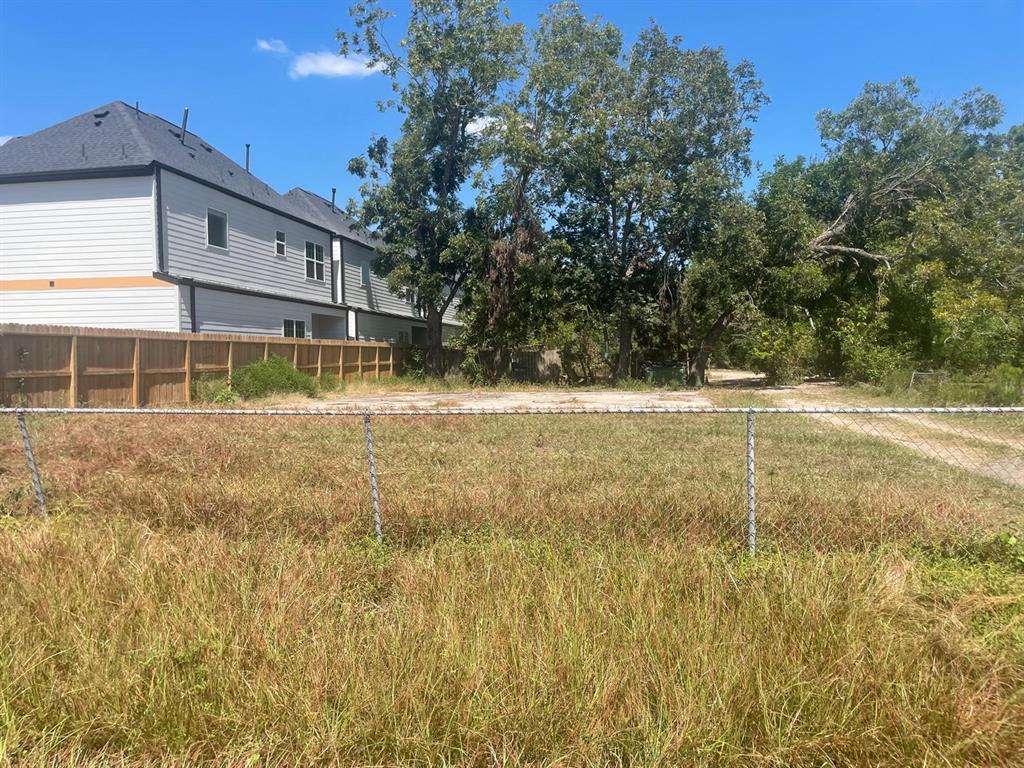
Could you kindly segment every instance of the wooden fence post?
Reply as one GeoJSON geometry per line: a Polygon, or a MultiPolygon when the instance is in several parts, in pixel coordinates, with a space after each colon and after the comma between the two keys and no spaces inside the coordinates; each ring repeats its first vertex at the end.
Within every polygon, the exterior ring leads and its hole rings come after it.
{"type": "Polygon", "coordinates": [[[298,368],[299,345],[297,341],[295,341],[293,349],[293,367],[298,368]]]}
{"type": "Polygon", "coordinates": [[[185,399],[185,403],[187,404],[191,403],[191,340],[186,340],[185,353],[184,377],[185,399]]]}
{"type": "Polygon", "coordinates": [[[230,389],[233,373],[233,341],[228,341],[227,368],[227,378],[228,386],[230,389]]]}
{"type": "Polygon", "coordinates": [[[70,360],[69,407],[77,407],[78,403],[78,338],[76,334],[71,337],[70,360]]]}
{"type": "Polygon", "coordinates": [[[265,342],[264,344],[263,359],[267,360],[269,356],[269,342],[265,342]]]}
{"type": "Polygon", "coordinates": [[[375,346],[375,359],[374,363],[375,371],[375,379],[379,380],[380,376],[380,346],[375,346]]]}
{"type": "Polygon", "coordinates": [[[132,407],[140,407],[141,375],[141,362],[140,358],[141,352],[140,348],[141,344],[140,338],[136,337],[134,341],[133,366],[132,393],[132,407]]]}
{"type": "Polygon", "coordinates": [[[323,343],[318,344],[317,367],[317,378],[319,379],[322,375],[322,357],[323,343]]]}

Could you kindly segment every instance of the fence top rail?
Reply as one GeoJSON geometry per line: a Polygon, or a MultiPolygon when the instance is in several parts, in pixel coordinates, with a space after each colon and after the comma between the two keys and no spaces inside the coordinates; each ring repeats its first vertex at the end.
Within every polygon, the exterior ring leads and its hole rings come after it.
{"type": "Polygon", "coordinates": [[[449,407],[430,408],[345,406],[340,408],[272,409],[184,408],[54,407],[0,407],[0,414],[29,414],[50,415],[71,414],[214,416],[278,416],[282,417],[389,416],[484,416],[642,414],[816,414],[839,415],[904,414],[1024,414],[1024,406],[987,407],[983,406],[941,407],[711,407],[705,406],[569,407],[538,407],[507,409],[493,408],[449,407]]]}
{"type": "Polygon", "coordinates": [[[291,337],[239,334],[198,333],[64,326],[13,324],[0,322],[0,336],[59,336],[68,337],[75,336],[84,338],[147,339],[170,341],[215,342],[233,342],[257,344],[313,346],[366,347],[392,348],[400,346],[389,342],[348,339],[309,339],[291,337]]]}

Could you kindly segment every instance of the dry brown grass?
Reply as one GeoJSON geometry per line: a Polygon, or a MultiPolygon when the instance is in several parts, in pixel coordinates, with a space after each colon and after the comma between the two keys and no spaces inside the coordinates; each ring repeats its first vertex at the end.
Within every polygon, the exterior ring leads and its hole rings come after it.
{"type": "Polygon", "coordinates": [[[1020,513],[1021,492],[966,473],[954,473],[891,445],[836,431],[807,419],[763,426],[759,434],[763,556],[741,557],[743,512],[742,417],[530,417],[377,419],[387,543],[370,542],[362,425],[356,419],[30,418],[54,515],[49,523],[34,520],[23,460],[10,423],[0,429],[0,592],[0,764],[418,765],[1016,765],[1024,761],[1024,578],[1009,567],[915,554],[919,543],[939,544],[1020,513]]]}

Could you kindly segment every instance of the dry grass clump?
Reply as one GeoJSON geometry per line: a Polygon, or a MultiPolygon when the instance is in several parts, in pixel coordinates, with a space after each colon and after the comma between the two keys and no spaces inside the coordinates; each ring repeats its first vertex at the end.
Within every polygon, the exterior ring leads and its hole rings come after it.
{"type": "MultiPolygon", "coordinates": [[[[922,592],[923,567],[894,553],[739,560],[673,543],[595,542],[580,539],[454,540],[410,552],[281,536],[239,542],[208,530],[161,532],[124,520],[102,523],[69,520],[9,526],[0,542],[0,756],[29,763],[81,758],[275,764],[580,764],[797,765],[1012,764],[1024,758],[1021,659],[985,648],[964,626],[931,609],[922,592]]],[[[1021,607],[1023,586],[1017,577],[1014,598],[1021,607]]]]}

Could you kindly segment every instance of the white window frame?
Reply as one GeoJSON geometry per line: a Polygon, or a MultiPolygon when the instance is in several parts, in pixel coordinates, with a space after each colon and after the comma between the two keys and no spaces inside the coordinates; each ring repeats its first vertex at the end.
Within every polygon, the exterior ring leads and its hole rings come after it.
{"type": "Polygon", "coordinates": [[[304,274],[307,280],[323,283],[326,282],[325,250],[323,245],[312,241],[305,241],[304,258],[304,274]],[[308,264],[314,263],[313,278],[308,275],[308,264]],[[321,277],[316,277],[316,266],[319,265],[321,273],[321,277]],[[309,253],[309,246],[313,246],[313,258],[311,259],[309,253]]]}
{"type": "Polygon", "coordinates": [[[282,336],[289,338],[306,338],[306,321],[298,319],[284,318],[282,325],[282,336]],[[291,323],[293,332],[290,336],[287,332],[289,323],[291,323]],[[300,326],[303,334],[299,335],[297,331],[300,326]]]}
{"type": "Polygon", "coordinates": [[[360,266],[360,287],[369,287],[371,270],[370,269],[370,261],[363,261],[360,266]]]}
{"type": "Polygon", "coordinates": [[[275,230],[275,238],[274,253],[277,258],[285,258],[287,253],[286,246],[286,232],[279,230],[275,230]]]}
{"type": "Polygon", "coordinates": [[[208,207],[205,219],[206,243],[208,247],[216,248],[225,251],[229,251],[230,241],[230,235],[229,218],[227,213],[214,208],[208,207]],[[210,213],[222,216],[224,220],[225,245],[221,246],[210,242],[210,213]]]}

